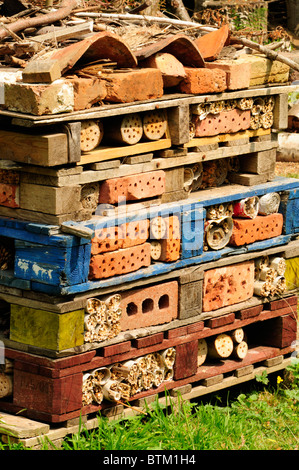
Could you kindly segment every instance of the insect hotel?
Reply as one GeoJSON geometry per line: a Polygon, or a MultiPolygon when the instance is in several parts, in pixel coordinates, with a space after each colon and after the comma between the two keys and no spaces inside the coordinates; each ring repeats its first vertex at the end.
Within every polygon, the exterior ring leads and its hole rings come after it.
{"type": "Polygon", "coordinates": [[[165,401],[165,393],[188,400],[249,381],[264,371],[270,373],[285,369],[296,352],[297,292],[287,281],[288,261],[299,256],[299,180],[275,176],[277,133],[288,126],[288,93],[297,88],[289,83],[289,65],[253,52],[229,59],[220,57],[231,37],[226,26],[193,39],[180,32],[133,49],[120,36],[110,31],[97,31],[43,54],[36,53],[20,67],[3,67],[0,71],[1,90],[0,171],[0,327],[3,354],[0,377],[0,412],[2,440],[13,439],[35,448],[45,436],[55,442],[77,429],[80,419],[88,429],[98,426],[97,415],[118,417],[140,412],[154,400],[165,401]]]}

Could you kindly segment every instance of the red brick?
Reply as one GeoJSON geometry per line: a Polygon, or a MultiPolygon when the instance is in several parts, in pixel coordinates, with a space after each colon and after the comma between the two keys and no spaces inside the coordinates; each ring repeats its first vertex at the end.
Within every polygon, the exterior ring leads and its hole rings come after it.
{"type": "Polygon", "coordinates": [[[121,304],[122,316],[121,314],[120,324],[122,331],[139,328],[142,328],[167,323],[178,317],[178,286],[177,281],[172,281],[170,282],[162,283],[140,289],[129,290],[122,293],[121,304]]]}
{"type": "Polygon", "coordinates": [[[102,183],[100,189],[99,203],[114,204],[126,200],[137,200],[159,196],[165,192],[165,174],[163,170],[159,170],[157,171],[149,172],[141,174],[118,178],[109,179],[102,183]]]}
{"type": "Polygon", "coordinates": [[[144,220],[128,222],[119,226],[106,227],[95,230],[95,235],[91,242],[91,254],[93,255],[117,250],[131,247],[145,243],[149,237],[149,221],[145,218],[144,220]]]}
{"type": "Polygon", "coordinates": [[[121,225],[121,228],[123,236],[123,248],[127,248],[145,243],[149,237],[149,220],[145,219],[138,221],[132,221],[125,224],[121,225]]]}
{"type": "Polygon", "coordinates": [[[152,68],[144,68],[123,72],[119,72],[111,74],[104,74],[103,72],[100,79],[105,80],[107,92],[105,100],[109,102],[122,103],[128,103],[136,101],[141,101],[163,97],[163,80],[160,70],[152,68]]]}
{"type": "Polygon", "coordinates": [[[0,183],[0,205],[2,206],[14,208],[19,207],[19,187],[18,185],[10,184],[0,183]]]}
{"type": "Polygon", "coordinates": [[[263,304],[261,304],[259,305],[245,309],[242,310],[236,314],[236,317],[241,320],[245,320],[252,317],[257,316],[263,311],[263,304]]]}
{"type": "Polygon", "coordinates": [[[226,81],[228,90],[232,90],[245,89],[249,87],[250,83],[251,66],[250,64],[242,63],[235,62],[234,60],[217,60],[213,62],[207,62],[206,65],[207,68],[212,69],[218,68],[226,72],[226,81]]]}
{"type": "Polygon", "coordinates": [[[218,93],[222,92],[226,90],[226,72],[219,69],[195,68],[185,67],[186,77],[182,80],[178,86],[178,88],[181,93],[192,94],[199,94],[218,93]]]}
{"type": "Polygon", "coordinates": [[[258,216],[253,219],[234,219],[234,225],[232,235],[229,244],[235,246],[240,246],[245,244],[249,244],[258,241],[268,239],[278,236],[282,234],[283,224],[283,215],[277,213],[266,216],[258,216]]]}
{"type": "Polygon", "coordinates": [[[107,357],[125,353],[131,350],[131,342],[129,341],[127,341],[117,344],[103,347],[102,353],[104,357],[107,357]]]}
{"type": "Polygon", "coordinates": [[[96,78],[86,78],[78,77],[74,76],[67,79],[67,82],[69,82],[73,85],[74,89],[74,111],[89,109],[92,105],[101,101],[107,96],[106,83],[96,78]]]}
{"type": "Polygon", "coordinates": [[[269,307],[271,311],[286,307],[291,306],[296,306],[298,301],[298,297],[296,296],[290,296],[292,297],[287,297],[282,299],[276,300],[269,303],[269,307]]]}
{"type": "Polygon", "coordinates": [[[142,338],[138,338],[136,339],[132,342],[133,346],[139,349],[155,345],[161,343],[163,343],[162,342],[164,338],[164,333],[162,332],[156,334],[142,338]]]}
{"type": "Polygon", "coordinates": [[[178,260],[180,256],[181,241],[180,230],[180,219],[176,216],[172,216],[165,220],[167,221],[167,229],[166,236],[161,241],[161,255],[159,260],[166,262],[172,262],[178,260]]]}
{"type": "Polygon", "coordinates": [[[145,243],[145,244],[116,251],[92,256],[91,258],[89,274],[89,279],[101,279],[136,271],[142,267],[146,267],[150,265],[151,261],[150,250],[150,243],[145,243]]]}
{"type": "Polygon", "coordinates": [[[198,116],[193,116],[192,121],[195,125],[195,137],[214,136],[220,134],[233,133],[248,129],[249,129],[250,125],[250,111],[248,110],[245,111],[237,109],[227,111],[223,111],[216,115],[210,114],[204,119],[200,120],[198,116]]]}
{"type": "Polygon", "coordinates": [[[230,313],[230,314],[210,319],[207,322],[207,327],[212,328],[217,328],[234,322],[235,320],[235,315],[234,313],[230,313]]]}
{"type": "Polygon", "coordinates": [[[248,262],[239,263],[235,265],[212,269],[205,272],[204,276],[203,291],[203,311],[212,311],[226,306],[231,305],[247,300],[253,296],[254,276],[254,261],[246,261],[248,262]]]}
{"type": "Polygon", "coordinates": [[[113,251],[121,249],[123,245],[123,239],[119,237],[119,232],[121,228],[113,226],[111,227],[107,227],[95,230],[95,235],[91,241],[91,254],[93,255],[113,251]]]}

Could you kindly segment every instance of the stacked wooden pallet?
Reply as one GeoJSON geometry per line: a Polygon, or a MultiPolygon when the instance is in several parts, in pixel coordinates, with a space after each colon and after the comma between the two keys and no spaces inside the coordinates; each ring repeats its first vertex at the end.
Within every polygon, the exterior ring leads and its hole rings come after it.
{"type": "Polygon", "coordinates": [[[5,349],[5,359],[0,376],[0,409],[8,424],[16,413],[36,431],[25,431],[19,439],[30,437],[29,445],[42,434],[49,435],[53,424],[63,427],[81,416],[90,424],[95,413],[120,415],[128,405],[141,410],[144,400],[162,399],[166,388],[174,396],[179,392],[187,399],[252,379],[257,371],[264,367],[270,372],[285,368],[295,350],[297,295],[292,286],[287,286],[285,275],[288,260],[299,256],[299,183],[297,179],[275,177],[277,139],[275,131],[287,127],[287,94],[295,88],[286,84],[250,86],[250,79],[238,89],[233,84],[232,68],[225,72],[225,89],[220,93],[193,92],[190,79],[188,91],[136,102],[96,106],[87,110],[43,115],[7,109],[2,109],[0,192],[0,285],[1,338],[5,349]]]}

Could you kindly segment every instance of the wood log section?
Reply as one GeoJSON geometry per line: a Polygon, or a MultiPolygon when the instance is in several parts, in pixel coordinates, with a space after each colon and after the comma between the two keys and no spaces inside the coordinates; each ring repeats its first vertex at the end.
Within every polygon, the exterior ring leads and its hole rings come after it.
{"type": "Polygon", "coordinates": [[[153,218],[150,222],[150,238],[154,240],[159,240],[165,237],[165,236],[167,229],[167,225],[164,218],[160,216],[158,216],[153,218]]]}
{"type": "Polygon", "coordinates": [[[174,55],[164,52],[158,52],[144,61],[143,60],[142,66],[146,67],[155,68],[159,69],[161,71],[163,80],[163,84],[165,88],[176,87],[180,82],[186,75],[186,73],[183,65],[174,55]]]}
{"type": "Polygon", "coordinates": [[[214,338],[208,343],[208,356],[214,359],[224,359],[229,357],[232,353],[234,348],[234,344],[232,338],[227,334],[223,333],[218,335],[214,338]]]}
{"type": "Polygon", "coordinates": [[[237,329],[229,333],[234,343],[241,343],[244,339],[244,330],[241,328],[237,328],[237,329]]]}
{"type": "Polygon", "coordinates": [[[198,340],[198,349],[197,364],[198,366],[202,365],[205,361],[207,357],[208,353],[208,346],[207,341],[203,338],[198,340]]]}
{"type": "Polygon", "coordinates": [[[105,126],[105,137],[110,141],[115,142],[119,144],[133,145],[138,143],[141,139],[143,134],[143,126],[142,119],[138,113],[134,113],[125,116],[120,119],[114,119],[110,122],[108,126],[105,126]]]}
{"type": "Polygon", "coordinates": [[[155,110],[144,113],[143,118],[143,133],[146,140],[155,141],[161,139],[165,135],[167,128],[167,114],[165,110],[155,110]]]}
{"type": "Polygon", "coordinates": [[[241,341],[241,342],[235,345],[234,346],[232,354],[233,357],[241,360],[245,358],[248,352],[248,345],[245,341],[241,341]]]}
{"type": "Polygon", "coordinates": [[[6,397],[11,396],[13,391],[13,385],[12,376],[2,373],[0,373],[0,399],[6,397]]]}
{"type": "Polygon", "coordinates": [[[104,134],[104,129],[102,121],[90,120],[85,120],[87,121],[82,121],[81,126],[80,142],[81,152],[88,152],[94,149],[99,146],[103,138],[104,134]]]}
{"type": "Polygon", "coordinates": [[[152,240],[150,244],[151,244],[151,259],[155,261],[159,260],[162,254],[162,249],[160,241],[156,240],[152,240]]]}

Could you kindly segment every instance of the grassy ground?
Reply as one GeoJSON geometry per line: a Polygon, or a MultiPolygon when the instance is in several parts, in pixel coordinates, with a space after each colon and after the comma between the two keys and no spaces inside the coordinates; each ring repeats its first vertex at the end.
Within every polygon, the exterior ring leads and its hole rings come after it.
{"type": "MultiPolygon", "coordinates": [[[[65,439],[60,450],[140,451],[161,452],[165,451],[234,450],[298,450],[299,446],[299,359],[294,359],[291,365],[286,371],[268,376],[259,376],[256,380],[237,388],[233,388],[229,391],[224,391],[197,402],[181,402],[175,406],[169,401],[168,410],[157,403],[146,415],[141,414],[132,418],[114,421],[99,417],[98,428],[92,431],[86,431],[82,425],[81,432],[65,439]]],[[[8,450],[22,450],[22,446],[10,445],[8,450]]],[[[50,443],[42,449],[49,449],[50,443]]]]}

